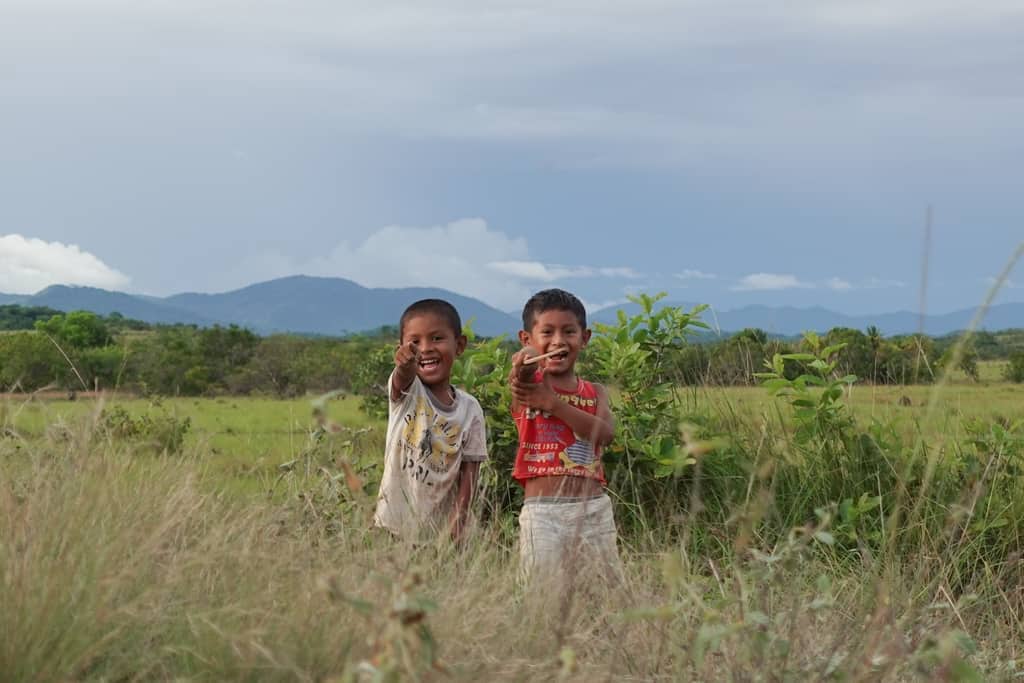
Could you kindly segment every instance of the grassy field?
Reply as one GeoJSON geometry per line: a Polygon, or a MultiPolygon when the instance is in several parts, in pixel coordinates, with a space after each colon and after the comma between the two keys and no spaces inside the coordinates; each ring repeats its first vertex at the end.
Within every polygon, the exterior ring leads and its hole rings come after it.
{"type": "MultiPolygon", "coordinates": [[[[721,539],[718,554],[700,553],[689,534],[652,525],[621,539],[627,579],[613,591],[594,594],[574,588],[534,597],[518,584],[511,519],[489,520],[462,550],[443,544],[413,549],[369,529],[374,489],[348,485],[343,461],[368,483],[378,475],[383,425],[364,416],[353,398],[328,401],[327,416],[343,428],[329,437],[316,430],[312,399],[114,399],[69,401],[9,399],[0,403],[0,588],[0,669],[7,680],[287,680],[320,681],[405,680],[1014,680],[1024,671],[1024,567],[1008,548],[1019,547],[1019,509],[991,512],[991,529],[954,524],[936,534],[924,525],[903,547],[865,534],[861,521],[810,522],[777,539],[757,531],[757,521],[787,482],[752,470],[750,493],[723,522],[696,522],[704,536],[721,539]],[[161,454],[161,439],[189,421],[180,452],[161,454]]],[[[910,450],[915,440],[960,442],[968,421],[1018,419],[1023,388],[988,380],[975,384],[958,380],[936,395],[930,387],[854,387],[848,400],[859,422],[895,423],[910,450]]],[[[763,417],[779,411],[761,388],[683,388],[688,410],[732,417],[737,444],[775,443],[783,460],[797,457],[763,417]]],[[[991,457],[980,474],[964,483],[963,511],[981,501],[978,482],[1021,476],[1013,461],[991,457]]],[[[917,529],[912,498],[902,518],[917,529]]],[[[810,488],[818,473],[795,469],[810,488]]],[[[649,519],[670,519],[675,512],[663,510],[649,519]]],[[[962,520],[965,512],[949,509],[950,520],[962,520]]]]}
{"type": "MultiPolygon", "coordinates": [[[[105,397],[100,399],[68,400],[28,400],[8,399],[2,409],[3,421],[9,429],[30,443],[45,439],[55,433],[102,422],[104,415],[120,408],[132,416],[163,416],[190,423],[185,440],[185,451],[201,463],[206,473],[204,484],[233,493],[265,493],[279,475],[281,465],[300,457],[309,450],[316,426],[311,398],[284,400],[257,398],[185,398],[153,400],[123,397],[105,397]]],[[[353,448],[358,455],[379,454],[383,448],[382,425],[368,418],[359,408],[358,398],[343,397],[329,401],[327,415],[356,435],[353,448]]]]}
{"type": "MultiPolygon", "coordinates": [[[[160,414],[191,421],[185,445],[191,450],[201,454],[215,479],[237,491],[254,490],[274,477],[280,464],[299,458],[310,446],[310,439],[316,425],[313,416],[313,397],[286,400],[245,397],[148,399],[116,396],[72,401],[61,399],[34,400],[10,398],[0,404],[0,422],[29,441],[42,438],[56,427],[97,421],[102,413],[118,406],[134,416],[160,414]]],[[[912,432],[922,425],[934,432],[954,437],[960,434],[964,420],[997,418],[1016,419],[1023,416],[1024,385],[993,381],[971,382],[960,377],[937,393],[932,386],[885,386],[855,385],[846,400],[859,420],[894,421],[912,432]]],[[[680,391],[690,411],[737,415],[748,421],[778,406],[760,387],[682,387],[680,391]]],[[[359,409],[359,398],[344,396],[329,401],[327,411],[332,420],[358,435],[353,445],[354,454],[369,464],[383,450],[383,423],[370,418],[359,409]]],[[[990,368],[989,375],[999,376],[990,368]]]]}
{"type": "MultiPolygon", "coordinates": [[[[71,401],[60,399],[34,400],[10,398],[0,404],[0,422],[29,442],[40,439],[56,429],[97,422],[105,411],[120,407],[132,416],[165,415],[191,423],[184,445],[203,463],[208,475],[207,484],[234,493],[264,493],[280,475],[280,465],[298,459],[310,450],[316,424],[313,415],[314,396],[287,400],[243,397],[147,399],[111,396],[102,398],[71,401]]],[[[964,421],[992,419],[1013,420],[1023,417],[1024,386],[994,380],[1001,376],[1001,363],[981,363],[984,380],[976,383],[960,376],[937,392],[932,386],[888,386],[854,385],[846,400],[858,420],[891,423],[901,427],[909,439],[923,428],[933,435],[956,439],[963,435],[964,421]]],[[[778,412],[778,404],[760,387],[726,387],[704,386],[679,389],[689,411],[736,416],[741,422],[755,423],[762,414],[778,412]]],[[[358,397],[344,396],[328,401],[327,415],[350,434],[352,457],[365,467],[376,466],[383,448],[383,422],[371,419],[360,409],[358,397]]]]}

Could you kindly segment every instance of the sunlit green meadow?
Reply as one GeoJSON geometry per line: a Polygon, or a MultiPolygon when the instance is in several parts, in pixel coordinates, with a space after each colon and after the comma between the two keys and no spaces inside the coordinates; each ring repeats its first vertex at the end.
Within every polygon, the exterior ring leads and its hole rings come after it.
{"type": "MultiPolygon", "coordinates": [[[[272,491],[284,465],[300,459],[312,448],[317,426],[313,411],[321,396],[286,399],[255,397],[183,398],[148,399],[121,395],[105,395],[98,398],[79,399],[15,397],[0,402],[0,424],[27,442],[39,441],[58,428],[100,420],[104,413],[118,407],[135,416],[161,413],[191,423],[185,439],[186,450],[204,465],[205,485],[240,494],[265,494],[272,491]]],[[[901,427],[908,438],[922,432],[954,438],[961,436],[965,421],[993,419],[1008,421],[1024,416],[1024,386],[1000,381],[1002,363],[981,363],[983,379],[978,383],[956,374],[940,389],[930,385],[898,386],[855,384],[844,399],[858,420],[892,423],[901,427]]],[[[746,425],[757,425],[768,412],[778,418],[780,404],[761,387],[680,386],[679,393],[690,412],[715,414],[746,425]]],[[[379,467],[383,446],[384,421],[370,417],[360,409],[360,397],[342,394],[325,400],[326,414],[336,427],[352,435],[346,444],[347,456],[364,468],[379,467]]]]}
{"type": "MultiPolygon", "coordinates": [[[[317,430],[312,408],[319,397],[288,399],[240,397],[147,399],[120,395],[110,395],[96,398],[62,399],[8,398],[0,408],[1,419],[9,434],[29,443],[44,441],[58,431],[79,429],[84,425],[102,422],[104,415],[115,409],[122,409],[132,416],[156,415],[167,416],[180,422],[189,421],[183,452],[202,466],[204,485],[232,493],[244,494],[271,493],[283,465],[302,458],[310,449],[317,430]]],[[[356,435],[350,448],[353,457],[370,465],[383,448],[383,425],[367,416],[360,408],[360,399],[342,395],[325,401],[327,416],[342,429],[356,435]]]]}

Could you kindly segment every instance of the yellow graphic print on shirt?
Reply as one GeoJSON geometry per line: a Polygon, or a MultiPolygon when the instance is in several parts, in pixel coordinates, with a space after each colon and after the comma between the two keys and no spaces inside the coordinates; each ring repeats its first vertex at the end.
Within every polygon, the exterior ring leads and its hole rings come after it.
{"type": "Polygon", "coordinates": [[[429,482],[429,473],[445,473],[451,469],[459,450],[461,431],[460,424],[438,414],[425,397],[418,397],[411,411],[405,415],[404,420],[406,424],[402,434],[403,458],[403,470],[411,470],[410,475],[419,480],[429,482]]]}

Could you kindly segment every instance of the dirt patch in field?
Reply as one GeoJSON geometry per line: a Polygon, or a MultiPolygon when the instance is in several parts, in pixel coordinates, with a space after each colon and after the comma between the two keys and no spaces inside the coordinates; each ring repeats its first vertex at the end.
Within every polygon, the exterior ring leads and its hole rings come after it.
{"type": "Polygon", "coordinates": [[[127,392],[87,391],[70,392],[66,391],[39,391],[30,393],[14,392],[0,392],[0,401],[14,401],[41,400],[45,401],[66,400],[87,400],[101,398],[110,400],[115,399],[132,399],[137,398],[136,394],[127,392]]]}

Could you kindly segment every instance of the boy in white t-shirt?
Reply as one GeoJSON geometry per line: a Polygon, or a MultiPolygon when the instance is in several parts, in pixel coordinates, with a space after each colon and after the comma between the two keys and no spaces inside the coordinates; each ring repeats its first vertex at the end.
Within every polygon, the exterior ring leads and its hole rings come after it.
{"type": "Polygon", "coordinates": [[[453,361],[464,351],[467,342],[458,312],[450,303],[439,299],[425,299],[410,305],[400,318],[400,343],[395,355],[395,367],[389,379],[389,415],[386,439],[384,468],[374,520],[375,524],[407,540],[426,541],[447,530],[455,541],[461,541],[465,535],[470,505],[476,491],[480,463],[487,458],[484,416],[478,400],[450,384],[453,361]]]}

